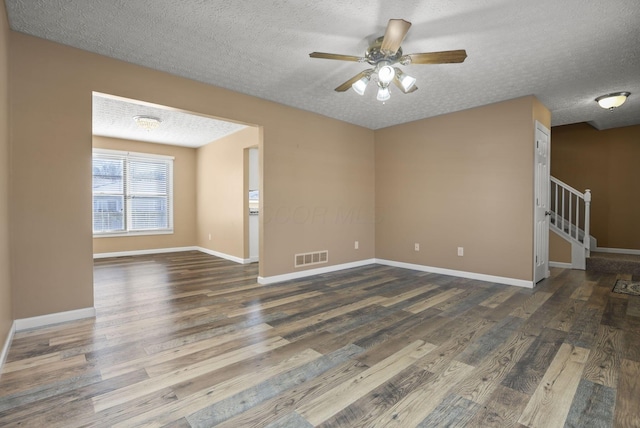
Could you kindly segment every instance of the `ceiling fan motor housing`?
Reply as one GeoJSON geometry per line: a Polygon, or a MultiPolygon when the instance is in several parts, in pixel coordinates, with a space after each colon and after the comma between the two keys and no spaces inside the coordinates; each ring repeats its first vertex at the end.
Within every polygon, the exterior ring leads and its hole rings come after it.
{"type": "Polygon", "coordinates": [[[390,56],[388,52],[384,52],[381,48],[382,42],[385,37],[378,37],[370,47],[366,50],[365,57],[368,63],[372,65],[375,65],[381,61],[387,61],[391,64],[399,61],[403,54],[401,46],[394,54],[393,52],[390,56]]]}

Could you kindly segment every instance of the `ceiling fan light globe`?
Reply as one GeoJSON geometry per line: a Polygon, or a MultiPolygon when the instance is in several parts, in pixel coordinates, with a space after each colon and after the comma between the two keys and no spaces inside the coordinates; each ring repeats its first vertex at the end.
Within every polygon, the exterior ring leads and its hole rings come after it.
{"type": "Polygon", "coordinates": [[[367,85],[368,84],[370,79],[368,79],[370,78],[365,76],[354,83],[352,85],[352,89],[358,94],[362,96],[365,92],[367,85]]]}
{"type": "Polygon", "coordinates": [[[399,78],[401,84],[405,92],[407,92],[415,86],[416,80],[415,78],[406,74],[403,74],[403,76],[399,78]]]}
{"type": "Polygon", "coordinates": [[[378,72],[378,80],[382,83],[386,85],[387,85],[393,80],[395,76],[395,72],[393,68],[389,65],[385,65],[379,69],[378,72]]]}
{"type": "Polygon", "coordinates": [[[377,100],[381,101],[385,101],[389,99],[390,99],[390,92],[388,87],[384,86],[380,86],[378,90],[377,96],[377,100]]]}

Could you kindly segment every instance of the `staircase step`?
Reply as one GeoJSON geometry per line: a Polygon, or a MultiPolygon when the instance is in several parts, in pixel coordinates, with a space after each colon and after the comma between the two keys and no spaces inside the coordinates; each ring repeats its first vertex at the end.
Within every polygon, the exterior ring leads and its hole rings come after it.
{"type": "Polygon", "coordinates": [[[586,259],[586,271],[620,274],[628,274],[636,276],[640,276],[640,256],[637,255],[591,252],[591,256],[586,259]]]}

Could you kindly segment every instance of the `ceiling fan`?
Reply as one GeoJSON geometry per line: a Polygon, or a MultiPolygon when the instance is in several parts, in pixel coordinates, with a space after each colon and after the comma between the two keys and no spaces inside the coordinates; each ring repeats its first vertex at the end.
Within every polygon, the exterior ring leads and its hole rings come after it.
{"type": "Polygon", "coordinates": [[[411,93],[418,89],[416,85],[416,79],[406,74],[398,67],[393,65],[429,64],[460,63],[464,61],[467,55],[465,50],[455,50],[425,53],[403,54],[401,45],[412,23],[401,19],[390,19],[383,37],[377,38],[367,49],[364,57],[318,52],[313,52],[308,55],[312,58],[316,58],[358,62],[362,63],[366,62],[374,67],[363,71],[362,71],[336,88],[336,92],[345,92],[351,87],[358,95],[363,95],[368,84],[372,78],[376,79],[378,88],[377,99],[384,102],[390,98],[389,86],[392,81],[403,93],[411,93]]]}

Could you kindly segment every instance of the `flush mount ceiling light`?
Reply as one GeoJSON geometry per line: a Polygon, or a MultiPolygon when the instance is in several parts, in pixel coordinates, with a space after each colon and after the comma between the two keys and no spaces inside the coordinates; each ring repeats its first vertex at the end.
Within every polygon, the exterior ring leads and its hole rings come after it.
{"type": "Polygon", "coordinates": [[[133,119],[139,127],[147,131],[150,131],[160,126],[161,120],[160,118],[149,116],[134,116],[133,119]]]}
{"type": "Polygon", "coordinates": [[[344,92],[351,88],[360,95],[364,95],[365,89],[372,78],[376,81],[378,88],[377,99],[384,102],[390,98],[389,86],[392,82],[404,93],[411,93],[418,89],[416,85],[416,79],[403,73],[395,64],[406,66],[413,64],[436,64],[459,63],[463,62],[467,55],[465,50],[457,50],[409,54],[404,55],[401,46],[412,23],[401,19],[389,19],[384,36],[377,38],[368,48],[363,57],[351,55],[347,55],[319,52],[313,52],[308,55],[312,58],[316,58],[358,62],[371,64],[372,68],[362,71],[336,88],[336,92],[344,92]]]}
{"type": "Polygon", "coordinates": [[[630,92],[618,92],[604,95],[603,95],[595,99],[595,100],[602,108],[612,110],[624,104],[627,98],[630,94],[630,92]]]}

